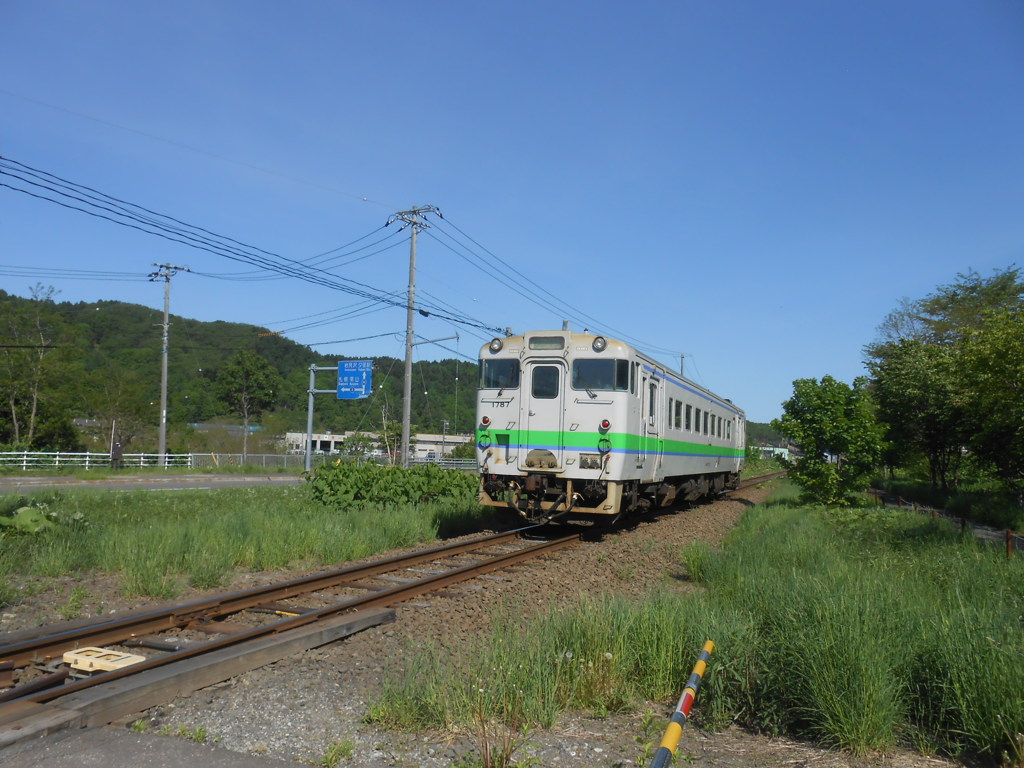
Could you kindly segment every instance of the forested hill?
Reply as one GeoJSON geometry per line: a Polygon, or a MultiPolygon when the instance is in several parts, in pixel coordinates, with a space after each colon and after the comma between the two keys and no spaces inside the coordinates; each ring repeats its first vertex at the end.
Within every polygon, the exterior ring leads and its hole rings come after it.
{"type": "MultiPolygon", "coordinates": [[[[19,298],[0,290],[0,390],[4,401],[0,417],[0,445],[67,449],[84,445],[83,438],[71,425],[73,419],[88,419],[108,432],[114,427],[125,446],[148,451],[155,446],[159,415],[162,312],[139,305],[112,301],[77,303],[51,301],[52,290],[36,288],[34,298],[19,298]]],[[[335,366],[345,356],[325,355],[257,326],[219,321],[207,322],[171,315],[168,373],[168,433],[181,443],[187,424],[215,421],[241,423],[225,389],[225,371],[243,350],[257,354],[277,375],[272,400],[259,420],[273,432],[305,430],[310,365],[335,366]]],[[[440,432],[466,432],[473,430],[476,363],[456,359],[413,363],[412,423],[419,431],[440,432]]],[[[380,430],[384,422],[399,420],[402,408],[402,362],[390,357],[374,358],[373,396],[363,400],[339,401],[329,395],[315,396],[315,427],[316,431],[380,430]]],[[[329,371],[318,373],[317,388],[331,389],[336,383],[329,371]]]]}

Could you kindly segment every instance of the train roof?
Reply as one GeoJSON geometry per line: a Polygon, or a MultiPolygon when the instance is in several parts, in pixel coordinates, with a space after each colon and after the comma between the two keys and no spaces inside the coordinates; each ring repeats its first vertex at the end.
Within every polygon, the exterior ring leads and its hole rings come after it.
{"type": "Polygon", "coordinates": [[[740,415],[744,415],[743,411],[730,400],[714,393],[704,387],[640,351],[636,347],[617,339],[587,332],[580,333],[566,330],[535,330],[492,340],[481,348],[480,359],[503,353],[519,355],[524,349],[531,349],[536,352],[548,350],[552,352],[582,352],[593,351],[594,341],[600,337],[605,339],[607,345],[605,351],[615,354],[636,357],[650,366],[651,370],[664,378],[674,381],[678,384],[719,402],[740,415]],[[562,346],[543,346],[556,338],[562,338],[562,346]],[[502,342],[498,352],[492,346],[497,341],[502,342]]]}

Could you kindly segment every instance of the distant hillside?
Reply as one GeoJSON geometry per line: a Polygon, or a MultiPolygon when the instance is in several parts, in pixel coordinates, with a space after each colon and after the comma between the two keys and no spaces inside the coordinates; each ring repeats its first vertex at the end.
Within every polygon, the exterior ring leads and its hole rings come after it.
{"type": "Polygon", "coordinates": [[[779,432],[772,428],[770,424],[753,422],[747,422],[747,439],[749,443],[753,443],[762,444],[769,443],[781,446],[786,445],[787,441],[785,437],[779,432]]]}
{"type": "MultiPolygon", "coordinates": [[[[0,444],[24,443],[31,432],[31,447],[70,447],[88,442],[87,436],[73,434],[71,419],[91,420],[97,432],[116,430],[127,448],[153,450],[159,417],[160,368],[162,312],[138,305],[112,301],[79,303],[40,301],[12,296],[0,290],[0,386],[7,392],[0,418],[0,444]]],[[[172,314],[168,361],[168,431],[180,447],[192,440],[187,424],[215,421],[237,423],[216,385],[218,374],[236,351],[249,349],[264,357],[277,371],[285,383],[271,412],[263,416],[269,432],[305,430],[310,365],[333,366],[345,356],[325,356],[258,326],[224,322],[203,322],[172,314]]],[[[442,432],[469,432],[474,428],[476,364],[464,360],[420,361],[413,365],[412,423],[421,431],[442,432]]],[[[315,396],[315,431],[379,430],[383,422],[401,419],[403,363],[391,357],[374,358],[374,396],[365,400],[339,401],[326,394],[315,396]]],[[[317,388],[331,388],[335,382],[328,371],[317,377],[317,388]]]]}

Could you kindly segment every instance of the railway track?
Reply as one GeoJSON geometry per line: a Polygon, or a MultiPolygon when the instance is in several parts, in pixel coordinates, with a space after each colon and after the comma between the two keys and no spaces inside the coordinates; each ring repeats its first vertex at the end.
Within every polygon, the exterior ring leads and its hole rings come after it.
{"type": "Polygon", "coordinates": [[[576,544],[579,533],[543,540],[526,539],[527,528],[472,539],[157,610],[135,613],[99,623],[16,640],[0,646],[0,686],[14,685],[0,694],[0,749],[20,737],[19,731],[50,728],[55,719],[67,724],[91,725],[107,722],[167,700],[168,680],[174,678],[173,696],[222,680],[289,654],[330,641],[372,625],[394,620],[391,605],[576,544]],[[196,635],[211,638],[196,642],[196,635]]]}
{"type": "Polygon", "coordinates": [[[788,474],[785,470],[765,475],[747,479],[741,479],[736,488],[730,491],[725,495],[729,495],[738,491],[758,485],[765,482],[783,477],[788,474]]]}
{"type": "MultiPolygon", "coordinates": [[[[570,546],[580,540],[580,531],[546,540],[527,539],[540,525],[449,544],[157,610],[137,612],[106,621],[45,634],[9,636],[0,648],[0,751],[28,733],[109,722],[278,659],[332,641],[369,626],[394,620],[393,605],[427,593],[570,546]],[[121,656],[136,655],[132,663],[100,670],[76,669],[73,664],[89,666],[88,648],[102,649],[121,656]]],[[[774,475],[744,481],[740,489],[772,479],[774,475]]]]}

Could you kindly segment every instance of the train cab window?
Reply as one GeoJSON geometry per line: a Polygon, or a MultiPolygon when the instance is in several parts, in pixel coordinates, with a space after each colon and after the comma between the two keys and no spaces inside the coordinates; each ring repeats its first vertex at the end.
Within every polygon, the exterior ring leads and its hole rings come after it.
{"type": "Polygon", "coordinates": [[[633,363],[630,371],[629,390],[631,394],[638,394],[637,384],[636,386],[637,378],[637,372],[639,367],[639,363],[633,363]]]}
{"type": "Polygon", "coordinates": [[[533,367],[532,382],[532,396],[537,399],[553,399],[559,396],[559,368],[556,366],[549,366],[541,365],[533,367]]]}
{"type": "Polygon", "coordinates": [[[572,365],[572,387],[577,390],[592,391],[626,391],[629,386],[630,366],[628,360],[594,359],[575,359],[572,365]]]}
{"type": "Polygon", "coordinates": [[[652,381],[649,386],[648,413],[649,422],[653,425],[655,424],[657,392],[658,388],[657,382],[652,381]]]}
{"type": "Polygon", "coordinates": [[[692,431],[692,405],[688,404],[685,407],[685,429],[688,431],[692,431]]]}
{"type": "Polygon", "coordinates": [[[515,389],[519,387],[520,376],[519,361],[515,359],[486,359],[480,361],[480,376],[479,389],[515,389]]]}

